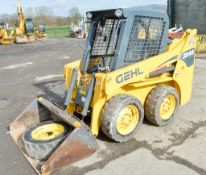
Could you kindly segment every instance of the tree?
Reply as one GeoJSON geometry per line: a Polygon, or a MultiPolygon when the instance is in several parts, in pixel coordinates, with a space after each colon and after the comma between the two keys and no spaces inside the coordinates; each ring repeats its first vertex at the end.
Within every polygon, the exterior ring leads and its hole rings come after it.
{"type": "Polygon", "coordinates": [[[1,22],[8,22],[10,17],[10,15],[5,13],[3,14],[1,14],[0,17],[1,22]]]}
{"type": "Polygon", "coordinates": [[[41,7],[36,7],[35,10],[35,23],[38,24],[43,23],[47,25],[52,25],[54,22],[55,21],[54,16],[53,10],[51,8],[43,6],[39,6],[41,7]]]}
{"type": "MultiPolygon", "coordinates": [[[[55,16],[53,11],[52,8],[44,6],[40,6],[35,8],[29,7],[23,11],[26,18],[31,18],[33,22],[34,26],[36,26],[42,23],[46,25],[47,26],[64,26],[69,24],[68,17],[59,16],[55,16]]],[[[10,26],[15,27],[16,22],[17,24],[18,17],[17,13],[15,13],[11,15],[9,14],[0,14],[0,22],[4,22],[9,24],[10,26]]],[[[71,12],[72,20],[77,21],[76,19],[81,19],[80,17],[81,15],[78,9],[77,10],[73,9],[71,12]]],[[[76,24],[80,22],[75,22],[76,24]]]]}
{"type": "Polygon", "coordinates": [[[68,20],[70,24],[79,25],[80,21],[82,20],[82,16],[78,8],[76,7],[74,7],[70,9],[69,12],[68,20]]]}
{"type": "Polygon", "coordinates": [[[15,26],[17,22],[18,16],[15,12],[14,14],[10,15],[9,21],[8,22],[10,26],[15,26]]]}
{"type": "Polygon", "coordinates": [[[54,16],[54,13],[52,9],[48,7],[44,6],[38,6],[40,7],[36,7],[35,10],[35,14],[36,16],[47,17],[54,16]]]}
{"type": "Polygon", "coordinates": [[[34,13],[33,8],[29,7],[26,9],[25,8],[25,13],[24,11],[26,18],[33,18],[34,17],[34,13]]]}
{"type": "Polygon", "coordinates": [[[17,14],[10,15],[8,14],[1,14],[0,17],[0,22],[8,23],[10,27],[11,26],[15,26],[17,19],[17,14]]]}

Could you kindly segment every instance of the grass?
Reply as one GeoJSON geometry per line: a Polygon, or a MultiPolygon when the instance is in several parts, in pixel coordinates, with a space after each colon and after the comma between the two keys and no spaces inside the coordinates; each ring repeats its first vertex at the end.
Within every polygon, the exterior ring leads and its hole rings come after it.
{"type": "Polygon", "coordinates": [[[64,37],[68,37],[70,32],[70,27],[68,26],[64,26],[66,27],[50,27],[46,29],[46,32],[49,38],[57,38],[64,37]]]}

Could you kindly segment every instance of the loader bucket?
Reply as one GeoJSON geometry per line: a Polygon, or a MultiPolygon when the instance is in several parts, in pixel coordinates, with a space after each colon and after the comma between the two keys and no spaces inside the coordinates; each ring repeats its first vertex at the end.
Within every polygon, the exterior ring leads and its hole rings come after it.
{"type": "Polygon", "coordinates": [[[57,106],[43,98],[38,98],[40,99],[35,100],[15,119],[10,125],[10,134],[14,141],[22,152],[23,154],[37,173],[37,174],[48,175],[60,168],[67,166],[92,154],[97,149],[97,145],[95,139],[92,135],[89,128],[82,122],[78,119],[71,115],[70,115],[65,111],[57,107],[57,106]],[[68,134],[66,138],[52,153],[47,160],[35,160],[29,157],[26,153],[23,145],[22,136],[26,129],[34,125],[47,120],[57,120],[66,122],[69,126],[73,129],[71,133],[68,134]]]}

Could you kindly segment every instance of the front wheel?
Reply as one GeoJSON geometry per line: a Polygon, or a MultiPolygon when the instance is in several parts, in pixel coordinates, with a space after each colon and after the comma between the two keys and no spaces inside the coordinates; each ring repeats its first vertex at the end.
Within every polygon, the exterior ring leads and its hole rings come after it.
{"type": "Polygon", "coordinates": [[[141,103],[135,97],[127,95],[122,94],[114,97],[106,103],[106,104],[102,112],[101,124],[101,128],[105,135],[106,135],[113,140],[117,141],[118,142],[125,142],[133,138],[142,124],[144,116],[144,111],[141,103]]]}

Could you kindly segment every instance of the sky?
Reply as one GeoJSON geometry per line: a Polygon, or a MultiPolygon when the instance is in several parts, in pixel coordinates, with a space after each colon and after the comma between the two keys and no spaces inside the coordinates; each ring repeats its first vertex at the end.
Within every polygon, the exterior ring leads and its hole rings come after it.
{"type": "MultiPolygon", "coordinates": [[[[83,14],[87,11],[93,10],[104,9],[118,8],[131,7],[144,5],[153,4],[166,4],[167,0],[117,0],[21,0],[23,9],[25,9],[29,7],[33,7],[34,8],[40,6],[48,6],[52,8],[55,14],[56,15],[63,16],[67,16],[68,14],[68,10],[72,8],[73,7],[78,7],[83,14]]],[[[0,0],[0,5],[1,3],[0,10],[0,14],[4,13],[11,14],[16,13],[17,0],[10,0],[4,1],[6,0],[0,0]]]]}

